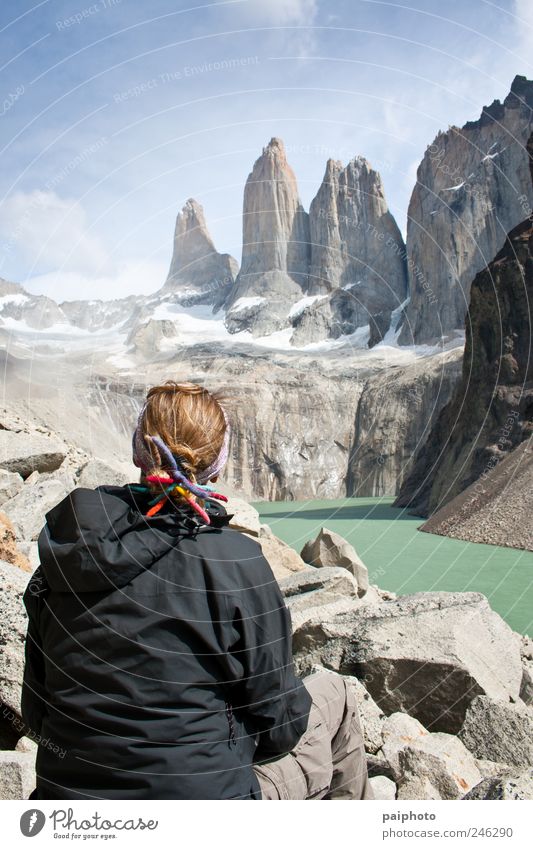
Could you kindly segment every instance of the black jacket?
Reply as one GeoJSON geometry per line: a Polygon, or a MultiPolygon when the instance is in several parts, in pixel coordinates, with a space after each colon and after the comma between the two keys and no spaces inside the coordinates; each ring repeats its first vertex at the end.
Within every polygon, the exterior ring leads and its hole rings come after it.
{"type": "Polygon", "coordinates": [[[252,762],[273,759],[291,750],[305,731],[312,699],[292,666],[290,614],[258,542],[227,526],[230,518],[221,504],[210,507],[212,526],[198,525],[190,508],[169,507],[151,519],[146,518],[147,501],[128,487],[101,487],[96,490],[76,489],[49,513],[39,540],[41,564],[28,584],[24,599],[29,616],[22,708],[24,721],[39,738],[36,799],[261,799],[259,785],[251,767],[252,762]]]}

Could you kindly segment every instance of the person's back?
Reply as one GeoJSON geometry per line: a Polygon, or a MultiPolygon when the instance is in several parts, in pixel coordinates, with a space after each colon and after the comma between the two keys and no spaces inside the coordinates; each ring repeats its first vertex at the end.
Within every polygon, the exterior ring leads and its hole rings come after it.
{"type": "MultiPolygon", "coordinates": [[[[39,625],[46,689],[51,696],[44,710],[39,734],[53,745],[57,740],[62,751],[58,756],[51,747],[40,746],[37,766],[40,798],[242,798],[260,798],[258,785],[250,766],[255,749],[254,738],[247,735],[240,718],[239,706],[249,701],[245,686],[240,693],[238,683],[247,677],[246,659],[229,650],[238,648],[239,628],[265,627],[265,622],[234,622],[229,618],[241,605],[245,615],[260,613],[252,597],[259,585],[265,606],[280,608],[273,575],[258,554],[258,544],[228,527],[222,508],[212,521],[217,524],[195,533],[186,527],[186,510],[181,520],[169,512],[147,523],[137,505],[139,497],[128,489],[77,490],[48,516],[48,542],[40,544],[44,562],[28,589],[28,602],[39,625]],[[229,713],[226,702],[235,706],[233,718],[229,713]],[[44,572],[48,589],[39,583],[44,572]]],[[[295,742],[306,726],[308,702],[301,699],[301,715],[293,732],[295,742]]],[[[285,633],[270,620],[269,633],[278,638],[285,633]]],[[[280,666],[286,661],[279,641],[276,649],[280,666]]],[[[283,611],[273,609],[270,615],[278,620],[283,611]]]]}
{"type": "MultiPolygon", "coordinates": [[[[29,617],[22,705],[23,719],[40,741],[37,759],[37,788],[32,798],[207,799],[269,799],[272,769],[261,761],[294,769],[291,751],[321,724],[309,691],[293,671],[290,616],[277,583],[258,542],[229,527],[230,518],[211,486],[227,458],[229,426],[224,410],[215,398],[198,386],[169,384],[150,391],[133,438],[134,460],[142,471],[140,484],[75,490],[49,513],[39,540],[41,563],[24,594],[29,617]]],[[[355,714],[329,680],[329,704],[339,702],[334,725],[340,742],[355,714]]],[[[302,774],[298,798],[324,797],[326,784],[317,789],[302,774]]]]}

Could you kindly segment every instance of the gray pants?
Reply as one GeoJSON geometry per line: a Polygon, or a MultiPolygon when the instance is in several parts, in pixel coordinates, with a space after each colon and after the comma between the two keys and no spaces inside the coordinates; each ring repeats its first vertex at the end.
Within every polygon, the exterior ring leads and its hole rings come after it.
{"type": "Polygon", "coordinates": [[[356,700],[352,687],[338,674],[325,671],[306,676],[303,681],[312,698],[312,705],[307,729],[292,752],[274,761],[253,767],[259,782],[263,800],[349,799],[369,800],[374,798],[368,778],[364,745],[356,700]]]}

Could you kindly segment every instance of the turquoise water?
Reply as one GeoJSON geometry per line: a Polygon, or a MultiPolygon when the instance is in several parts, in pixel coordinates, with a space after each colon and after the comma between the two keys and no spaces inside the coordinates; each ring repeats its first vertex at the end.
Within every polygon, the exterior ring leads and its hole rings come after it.
{"type": "Polygon", "coordinates": [[[318,500],[302,502],[258,502],[254,504],[263,521],[270,525],[274,533],[299,552],[306,541],[315,537],[323,525],[350,541],[368,568],[371,582],[400,594],[434,590],[459,591],[478,591],[487,596],[492,607],[518,632],[533,634],[533,553],[506,548],[470,543],[417,531],[424,520],[409,515],[403,510],[392,507],[392,499],[378,498],[348,498],[329,501],[318,500]]]}

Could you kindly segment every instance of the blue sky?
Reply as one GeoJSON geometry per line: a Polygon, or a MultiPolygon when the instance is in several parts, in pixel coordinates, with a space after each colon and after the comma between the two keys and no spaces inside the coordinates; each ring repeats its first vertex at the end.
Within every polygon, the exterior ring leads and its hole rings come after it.
{"type": "Polygon", "coordinates": [[[408,0],[404,3],[375,0],[237,0],[209,4],[166,0],[3,0],[0,17],[3,42],[0,195],[0,275],[58,299],[113,297],[158,289],[169,270],[175,215],[189,196],[202,202],[216,246],[240,259],[242,190],[252,164],[272,135],[284,139],[306,209],[320,184],[328,157],[346,161],[363,154],[382,174],[389,205],[403,232],[417,165],[438,130],[478,117],[482,106],[506,95],[515,73],[533,76],[533,0],[408,0]]]}

